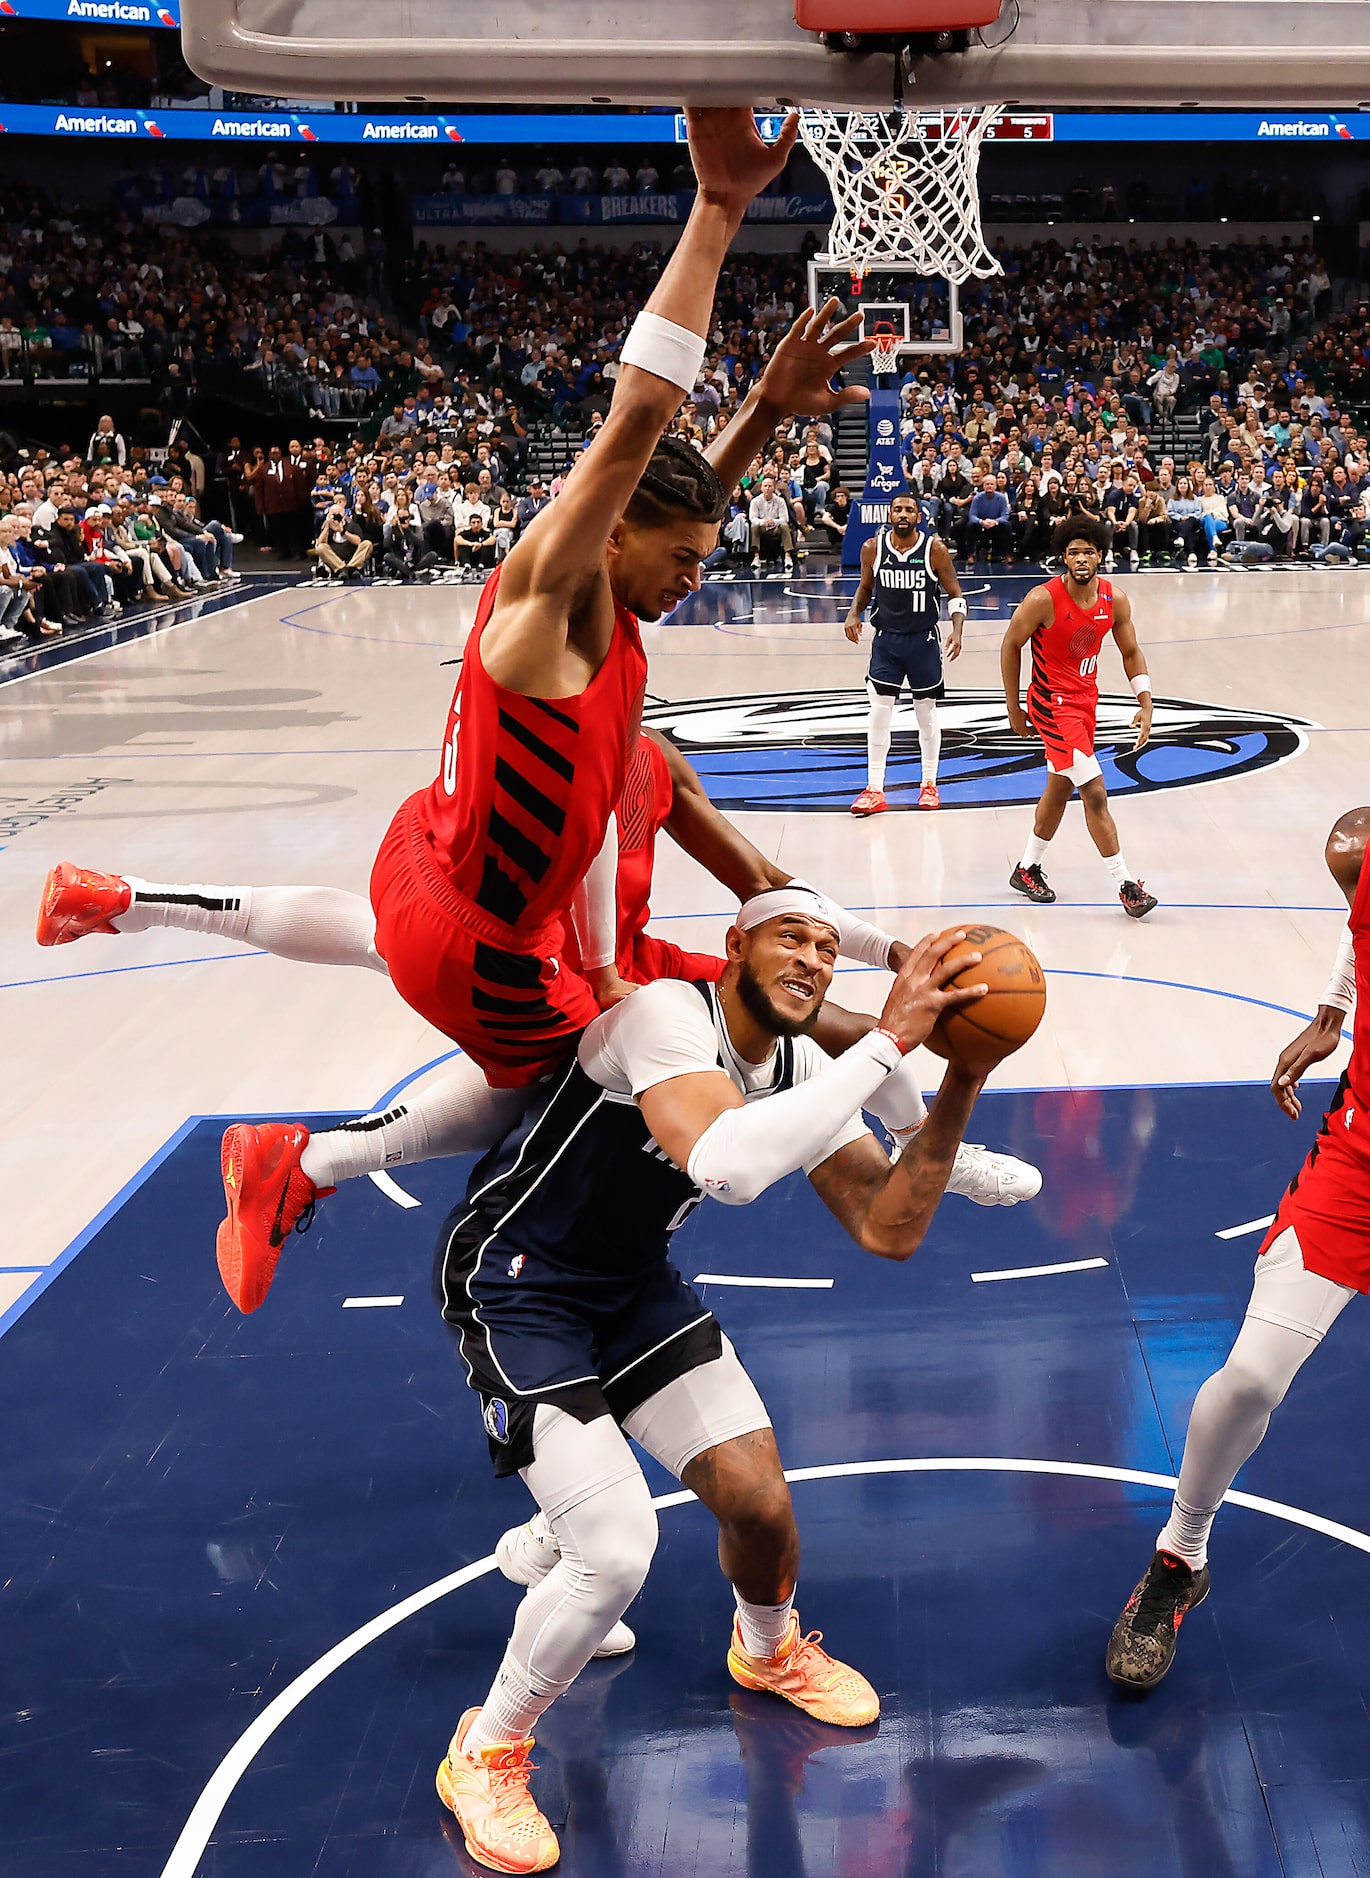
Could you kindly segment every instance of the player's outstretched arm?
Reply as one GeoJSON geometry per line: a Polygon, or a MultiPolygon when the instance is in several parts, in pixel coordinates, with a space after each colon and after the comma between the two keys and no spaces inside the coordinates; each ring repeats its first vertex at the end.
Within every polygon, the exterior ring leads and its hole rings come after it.
{"type": "Polygon", "coordinates": [[[1137,642],[1130,601],[1126,595],[1115,591],[1113,636],[1123,661],[1124,671],[1138,701],[1138,710],[1132,722],[1139,732],[1133,750],[1142,748],[1149,739],[1152,720],[1152,698],[1146,660],[1137,642]]]}
{"type": "Polygon", "coordinates": [[[1028,738],[1033,734],[1021,701],[1021,654],[1034,632],[1051,621],[1053,604],[1045,587],[1039,586],[1030,591],[1014,610],[1001,645],[1000,662],[1009,724],[1014,734],[1021,738],[1028,738]]]}
{"type": "MultiPolygon", "coordinates": [[[[1302,1111],[1297,1085],[1308,1069],[1332,1055],[1342,1040],[1343,1025],[1356,1000],[1355,971],[1352,935],[1349,928],[1343,929],[1332,973],[1313,1019],[1280,1054],[1270,1085],[1277,1103],[1291,1119],[1297,1119],[1302,1111]]],[[[1360,808],[1340,817],[1328,837],[1325,849],[1328,867],[1350,905],[1354,903],[1370,833],[1370,808],[1360,808]]]]}
{"type": "MultiPolygon", "coordinates": [[[[638,1094],[643,1115],[657,1144],[707,1192],[731,1206],[749,1203],[776,1181],[812,1161],[898,1067],[905,1053],[924,1041],[943,1011],[957,1009],[984,994],[987,986],[953,987],[949,980],[979,959],[978,952],[949,963],[946,956],[964,933],[924,937],[893,982],[878,1027],[824,1069],[781,1094],[749,1105],[722,1071],[683,1074],[655,1084],[638,1094]]],[[[649,1009],[639,996],[624,1007],[634,1020],[649,1009]]]]}
{"type": "Polygon", "coordinates": [[[687,225],[627,343],[608,418],[562,491],[512,549],[504,564],[497,614],[535,594],[555,626],[559,604],[564,634],[564,610],[599,571],[608,537],[619,521],[662,435],[694,381],[710,325],[719,270],[749,203],[784,167],[797,136],[797,116],[792,112],[774,145],[763,143],[749,108],[687,109],[690,148],[699,186],[687,225]]]}
{"type": "Polygon", "coordinates": [[[858,340],[860,312],[840,319],[840,302],[831,298],[820,310],[804,309],[773,353],[760,379],[751,389],[735,417],[709,446],[704,454],[726,488],[733,487],[779,423],[794,414],[810,417],[825,415],[844,405],[869,402],[869,389],[860,385],[834,389],[830,382],[843,367],[874,350],[875,340],[858,340]]]}
{"type": "MultiPolygon", "coordinates": [[[[794,877],[762,853],[711,802],[696,771],[670,739],[649,729],[642,732],[663,751],[670,769],[673,791],[671,812],[663,826],[677,844],[743,902],[758,893],[788,885],[794,877]]],[[[840,948],[843,955],[873,966],[899,971],[910,948],[838,906],[841,917],[840,948]]]]}
{"type": "Polygon", "coordinates": [[[844,634],[851,643],[859,642],[862,626],[863,615],[870,604],[873,592],[875,559],[877,548],[876,537],[871,537],[862,545],[859,582],[844,623],[844,634]]]}
{"type": "Polygon", "coordinates": [[[961,654],[964,625],[967,609],[952,557],[941,537],[934,539],[929,552],[929,566],[938,579],[949,602],[950,633],[946,654],[949,661],[956,659],[961,654]]]}
{"type": "Polygon", "coordinates": [[[875,1255],[903,1262],[917,1250],[941,1200],[977,1096],[986,1078],[985,1072],[970,1070],[953,1060],[949,1065],[927,1119],[893,1168],[882,1148],[869,1135],[840,1149],[810,1174],[811,1183],[830,1210],[858,1244],[875,1255]]]}

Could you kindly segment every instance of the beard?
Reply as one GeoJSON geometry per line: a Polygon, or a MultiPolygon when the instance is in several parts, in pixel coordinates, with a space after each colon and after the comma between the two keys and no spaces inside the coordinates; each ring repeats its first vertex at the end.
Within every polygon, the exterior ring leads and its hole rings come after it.
{"type": "Polygon", "coordinates": [[[744,961],[739,967],[737,987],[740,1000],[754,1022],[771,1034],[780,1038],[794,1037],[809,1031],[816,1021],[822,1006],[822,998],[818,999],[807,1016],[799,1020],[792,1020],[779,1012],[749,965],[744,961]]]}

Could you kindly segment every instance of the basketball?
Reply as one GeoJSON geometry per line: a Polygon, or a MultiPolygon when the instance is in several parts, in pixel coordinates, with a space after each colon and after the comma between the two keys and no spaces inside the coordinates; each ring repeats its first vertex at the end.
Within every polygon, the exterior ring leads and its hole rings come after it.
{"type": "Polygon", "coordinates": [[[1014,934],[992,925],[948,929],[965,931],[966,937],[947,954],[950,960],[978,951],[981,962],[967,966],[948,982],[957,987],[987,982],[990,990],[977,1001],[939,1018],[925,1043],[937,1055],[956,1058],[970,1068],[990,1067],[1005,1055],[1017,1050],[1034,1034],[1044,1014],[1046,1002],[1045,975],[1033,951],[1014,934]]]}

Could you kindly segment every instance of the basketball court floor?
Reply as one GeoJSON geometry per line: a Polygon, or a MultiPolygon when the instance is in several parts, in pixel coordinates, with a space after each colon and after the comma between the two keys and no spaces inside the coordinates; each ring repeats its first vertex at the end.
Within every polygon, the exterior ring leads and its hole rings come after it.
{"type": "MultiPolygon", "coordinates": [[[[1142,924],[1125,919],[1073,806],[1046,865],[1060,903],[1032,908],[1006,888],[1042,780],[1039,759],[1003,732],[996,648],[1025,574],[965,575],[971,615],[946,714],[941,812],[916,813],[916,759],[896,741],[892,814],[859,824],[845,810],[864,780],[862,653],[840,635],[849,583],[827,575],[712,585],[648,633],[651,718],[680,738],[718,800],[777,860],[905,936],[974,918],[1021,932],[1050,974],[1045,1024],[995,1076],[970,1132],[1043,1167],[1041,1198],[1006,1212],[946,1200],[918,1257],[891,1267],[851,1247],[799,1178],[744,1211],[704,1206],[675,1243],[768,1399],[805,1541],[799,1609],[882,1693],[879,1727],[853,1737],[735,1689],[723,1668],[730,1608],[705,1514],[660,1474],[662,1539],[626,1659],[593,1665],[542,1728],[534,1786],[562,1835],[567,1878],[1306,1878],[1370,1873],[1370,1519],[1366,1313],[1350,1310],[1293,1388],[1216,1531],[1213,1597],[1188,1623],[1171,1677],[1142,1704],[1114,1698],[1102,1670],[1108,1628],[1151,1552],[1194,1393],[1235,1334],[1262,1222],[1311,1141],[1327,1086],[1308,1084],[1302,1122],[1284,1120],[1265,1088],[1277,1054],[1315,1007],[1346,915],[1321,859],[1330,822],[1368,796],[1370,583],[1314,569],[1124,575],[1158,697],[1156,742],[1133,760],[1117,656],[1103,655],[1109,778],[1125,855],[1163,904],[1142,924]]],[[[31,935],[40,882],[57,858],[169,881],[366,884],[371,858],[398,800],[430,777],[475,588],[268,592],[0,684],[0,973],[6,1045],[0,1175],[7,1229],[0,1264],[0,1738],[4,1871],[18,1878],[420,1878],[475,1872],[431,1786],[455,1717],[487,1687],[519,1592],[493,1572],[493,1541],[530,1508],[520,1483],[492,1481],[474,1400],[427,1289],[432,1241],[466,1168],[440,1162],[343,1189],[288,1251],[268,1305],[244,1320],[221,1293],[213,1257],[221,1118],[356,1113],[419,1078],[450,1049],[373,974],[297,965],[172,931],[39,951],[31,935]]],[[[727,893],[663,841],[653,905],[659,929],[693,949],[718,945],[731,913],[727,893]]],[[[877,1010],[884,977],[844,970],[840,1000],[877,1010]]]]}

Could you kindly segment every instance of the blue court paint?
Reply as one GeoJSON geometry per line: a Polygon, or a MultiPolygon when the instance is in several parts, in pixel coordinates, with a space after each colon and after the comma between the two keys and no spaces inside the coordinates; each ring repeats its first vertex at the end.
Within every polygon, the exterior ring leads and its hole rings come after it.
{"type": "MultiPolygon", "coordinates": [[[[1194,1391],[1228,1345],[1249,1289],[1251,1246],[1215,1241],[1214,1227],[1269,1211],[1315,1131],[1321,1084],[1291,1126],[1262,1087],[1006,1093],[982,1098],[974,1131],[1043,1167],[1041,1199],[1005,1213],[946,1201],[920,1254],[901,1267],[858,1253],[797,1177],[746,1210],[704,1206],[680,1235],[686,1271],[773,1272],[838,1279],[822,1294],[722,1288],[710,1296],[767,1401],[787,1466],[828,1476],[797,1488],[803,1622],[876,1679],[885,1707],[879,1732],[844,1737],[733,1687],[723,1667],[730,1597],[716,1574],[712,1522],[651,1467],[653,1492],[672,1494],[651,1581],[628,1616],[641,1640],[633,1658],[592,1667],[541,1727],[535,1788],[563,1833],[567,1878],[951,1878],[1084,1878],[1276,1878],[1370,1841],[1370,1562],[1354,1548],[1230,1507],[1214,1535],[1215,1595],[1186,1625],[1176,1670],[1144,1705],[1117,1705],[1101,1673],[1106,1631],[1150,1552],[1194,1391]],[[1151,1480],[972,1471],[848,1473],[853,1463],[968,1457],[1100,1465],[1151,1480]],[[1099,1256],[1110,1268],[1031,1284],[970,1285],[969,1273],[1099,1256]]],[[[223,1299],[213,1261],[219,1121],[191,1122],[91,1232],[83,1259],[58,1273],[6,1336],[0,1411],[25,1437],[0,1451],[0,1752],[6,1757],[6,1859],[23,1878],[157,1878],[201,1789],[255,1715],[351,1631],[448,1574],[481,1570],[368,1646],[284,1721],[232,1793],[200,1868],[204,1878],[470,1873],[430,1784],[454,1720],[492,1676],[518,1593],[486,1565],[499,1531],[527,1514],[519,1483],[494,1484],[459,1358],[421,1292],[434,1230],[463,1172],[450,1161],[405,1169],[423,1209],[402,1213],[362,1181],[323,1203],[313,1232],[289,1243],[267,1305],[243,1319],[223,1299]],[[344,1297],[405,1294],[403,1310],[342,1311],[344,1297]]],[[[1240,1487],[1361,1529],[1365,1469],[1337,1433],[1370,1405],[1364,1313],[1349,1312],[1300,1377],[1240,1487]]]]}
{"type": "Polygon", "coordinates": [[[84,979],[169,968],[214,963],[269,956],[265,951],[242,948],[230,953],[194,956],[183,959],[154,961],[144,963],[109,967],[83,972],[47,975],[25,980],[0,983],[0,991],[13,989],[30,988],[41,985],[56,985],[84,979]]]}

